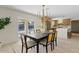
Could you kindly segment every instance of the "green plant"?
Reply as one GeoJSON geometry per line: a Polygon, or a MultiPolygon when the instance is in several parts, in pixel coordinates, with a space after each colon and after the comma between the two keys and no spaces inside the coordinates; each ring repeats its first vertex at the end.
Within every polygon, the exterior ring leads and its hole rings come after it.
{"type": "Polygon", "coordinates": [[[2,18],[1,16],[0,21],[0,30],[4,28],[5,28],[5,26],[9,24],[10,22],[11,24],[10,19],[10,17],[8,17],[2,18]]]}

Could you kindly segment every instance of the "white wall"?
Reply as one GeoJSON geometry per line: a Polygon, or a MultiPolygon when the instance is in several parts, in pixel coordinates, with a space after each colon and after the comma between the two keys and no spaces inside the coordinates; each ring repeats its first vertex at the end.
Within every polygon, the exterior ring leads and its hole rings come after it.
{"type": "MultiPolygon", "coordinates": [[[[22,19],[22,18],[27,20],[28,18],[28,20],[33,19],[35,21],[35,25],[37,23],[38,19],[33,15],[26,13],[15,10],[10,9],[8,8],[0,7],[0,17],[9,17],[7,16],[11,17],[11,23],[5,27],[5,29],[0,30],[0,42],[2,42],[2,44],[5,44],[18,41],[19,40],[18,37],[18,20],[21,19],[22,19]]],[[[27,29],[27,24],[26,27],[27,29]]]]}
{"type": "MultiPolygon", "coordinates": [[[[62,17],[63,16],[69,18],[67,17],[72,18],[74,18],[79,19],[79,5],[47,5],[46,4],[45,9],[47,8],[47,15],[54,17],[62,17]]],[[[12,8],[23,11],[28,12],[35,14],[42,15],[42,5],[11,5],[9,6],[5,6],[11,8],[12,8]]],[[[45,12],[46,14],[46,9],[45,12]]]]}

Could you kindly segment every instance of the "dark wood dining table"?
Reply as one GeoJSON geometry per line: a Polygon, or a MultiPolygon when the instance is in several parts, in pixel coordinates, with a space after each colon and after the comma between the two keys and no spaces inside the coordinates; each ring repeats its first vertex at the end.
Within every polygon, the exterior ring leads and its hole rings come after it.
{"type": "Polygon", "coordinates": [[[26,38],[25,37],[25,41],[26,39],[27,38],[29,38],[33,40],[37,43],[36,47],[37,45],[37,53],[39,53],[39,45],[40,41],[48,37],[48,32],[43,32],[45,33],[39,32],[41,33],[23,33],[23,34],[26,38]]]}
{"type": "Polygon", "coordinates": [[[26,42],[26,38],[29,38],[35,41],[37,43],[36,47],[37,45],[37,53],[39,53],[39,42],[44,39],[48,37],[48,33],[47,32],[43,33],[39,32],[41,33],[20,33],[22,34],[26,37],[25,40],[26,42]]]}

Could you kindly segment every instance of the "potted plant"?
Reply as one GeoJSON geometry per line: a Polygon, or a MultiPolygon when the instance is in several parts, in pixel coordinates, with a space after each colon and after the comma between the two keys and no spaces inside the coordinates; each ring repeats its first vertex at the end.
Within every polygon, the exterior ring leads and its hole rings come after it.
{"type": "Polygon", "coordinates": [[[11,23],[10,21],[10,17],[2,18],[1,16],[0,21],[0,30],[4,28],[5,28],[5,26],[9,24],[10,23],[11,23]]]}

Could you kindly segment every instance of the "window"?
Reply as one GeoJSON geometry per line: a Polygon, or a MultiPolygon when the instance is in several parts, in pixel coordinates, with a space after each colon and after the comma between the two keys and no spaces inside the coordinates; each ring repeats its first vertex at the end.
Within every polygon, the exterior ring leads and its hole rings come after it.
{"type": "Polygon", "coordinates": [[[33,31],[34,29],[34,23],[35,22],[32,21],[28,22],[28,26],[29,32],[33,31]]]}
{"type": "Polygon", "coordinates": [[[19,22],[19,31],[24,31],[25,28],[24,23],[25,22],[19,22]]]}

